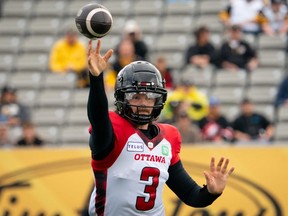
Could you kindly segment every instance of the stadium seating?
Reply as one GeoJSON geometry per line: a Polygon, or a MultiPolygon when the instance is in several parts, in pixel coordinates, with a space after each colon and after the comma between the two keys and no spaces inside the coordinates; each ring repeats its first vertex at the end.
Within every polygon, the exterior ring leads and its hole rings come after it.
{"type": "Polygon", "coordinates": [[[60,141],[60,133],[61,129],[59,127],[55,126],[43,126],[37,125],[36,130],[39,135],[45,140],[45,144],[49,146],[53,145],[58,146],[62,144],[60,141]]]}
{"type": "Polygon", "coordinates": [[[78,126],[63,126],[61,130],[60,137],[60,143],[78,144],[87,145],[89,138],[88,127],[78,126]]]}
{"type": "Polygon", "coordinates": [[[185,2],[179,1],[175,1],[166,5],[166,7],[164,13],[168,15],[193,15],[195,13],[196,9],[196,1],[183,1],[185,2]]]}
{"type": "Polygon", "coordinates": [[[88,98],[88,93],[89,93],[87,89],[80,89],[75,91],[74,91],[72,96],[70,97],[72,98],[71,102],[71,106],[76,107],[74,106],[79,107],[86,107],[88,98]]]}
{"type": "Polygon", "coordinates": [[[147,0],[143,1],[136,1],[132,10],[133,15],[160,15],[158,16],[162,15],[164,6],[164,1],[160,0],[147,0]]]}
{"type": "Polygon", "coordinates": [[[38,54],[36,53],[22,53],[24,54],[20,54],[17,59],[13,63],[16,71],[32,71],[36,70],[44,72],[45,71],[47,71],[48,55],[47,53],[38,54]]]}
{"type": "Polygon", "coordinates": [[[280,68],[280,69],[285,67],[286,59],[286,54],[284,51],[280,50],[267,50],[263,52],[259,52],[259,63],[261,67],[269,67],[280,68]]]}
{"type": "Polygon", "coordinates": [[[103,3],[109,10],[113,17],[116,16],[120,16],[118,15],[124,16],[128,16],[131,12],[131,2],[133,1],[129,1],[125,0],[121,1],[108,0],[103,3]]]}
{"type": "Polygon", "coordinates": [[[72,1],[68,2],[66,6],[64,12],[63,10],[63,15],[66,17],[71,17],[69,18],[73,19],[79,10],[80,8],[89,3],[91,3],[91,1],[89,0],[80,0],[82,1],[76,0],[70,0],[72,1]]]}
{"type": "Polygon", "coordinates": [[[22,17],[21,18],[15,17],[10,17],[12,18],[6,17],[1,19],[0,20],[0,35],[18,36],[22,36],[25,34],[26,30],[26,25],[29,20],[22,17]]]}
{"type": "Polygon", "coordinates": [[[287,143],[288,137],[287,129],[288,127],[288,123],[284,122],[279,122],[276,126],[276,131],[275,140],[279,142],[283,142],[282,143],[286,141],[287,143]]]}
{"type": "Polygon", "coordinates": [[[39,93],[39,97],[38,104],[36,104],[40,107],[56,107],[67,108],[70,103],[70,101],[71,91],[69,90],[57,89],[51,89],[47,88],[49,89],[45,89],[39,93]]]}
{"type": "Polygon", "coordinates": [[[286,41],[285,37],[281,36],[273,36],[261,35],[260,39],[259,37],[258,48],[261,50],[268,49],[280,50],[284,50],[286,42],[286,41]]]}
{"type": "Polygon", "coordinates": [[[279,122],[288,122],[288,115],[287,108],[285,107],[280,107],[278,111],[278,118],[279,122]]]}
{"type": "Polygon", "coordinates": [[[85,116],[85,113],[87,113],[87,108],[85,107],[75,107],[71,109],[70,109],[68,113],[67,114],[67,122],[66,120],[67,125],[74,126],[72,125],[85,126],[87,127],[87,123],[88,119],[87,114],[85,116]]]}
{"type": "Polygon", "coordinates": [[[182,70],[182,77],[188,80],[191,79],[191,80],[196,86],[201,88],[204,87],[209,88],[213,85],[214,81],[213,71],[212,67],[208,67],[204,69],[197,68],[193,66],[189,65],[182,70]]]}
{"type": "Polygon", "coordinates": [[[5,71],[9,72],[12,71],[13,65],[14,67],[14,62],[17,57],[15,54],[15,56],[12,54],[0,54],[0,69],[1,71],[5,71]]]}
{"type": "Polygon", "coordinates": [[[32,12],[33,5],[33,1],[29,0],[15,0],[11,1],[4,1],[3,3],[3,7],[2,12],[4,17],[18,17],[29,18],[32,12]]]}
{"type": "Polygon", "coordinates": [[[19,52],[40,53],[49,53],[52,45],[54,41],[54,37],[52,36],[43,36],[35,35],[37,36],[32,35],[24,38],[21,43],[19,48],[19,52]]]}
{"type": "Polygon", "coordinates": [[[163,33],[190,33],[194,27],[193,17],[192,19],[191,15],[168,15],[164,17],[161,24],[162,26],[161,28],[163,33]]]}
{"type": "Polygon", "coordinates": [[[3,85],[7,84],[8,76],[8,71],[6,74],[5,72],[1,72],[0,75],[0,86],[5,86],[3,85]]]}
{"type": "Polygon", "coordinates": [[[59,18],[53,17],[41,17],[33,19],[29,22],[29,24],[26,31],[27,34],[38,35],[45,35],[45,36],[49,35],[54,36],[58,34],[59,29],[61,29],[60,22],[61,21],[59,18]]]}
{"type": "Polygon", "coordinates": [[[36,2],[32,13],[33,16],[42,17],[62,17],[66,5],[64,4],[67,2],[63,1],[59,1],[53,0],[50,1],[42,0],[36,2]]]}
{"type": "Polygon", "coordinates": [[[8,84],[22,90],[28,89],[32,89],[39,90],[43,85],[42,72],[32,71],[25,72],[19,71],[21,72],[18,72],[11,74],[8,84]]]}
{"type": "Polygon", "coordinates": [[[267,104],[269,105],[265,104],[264,105],[262,104],[257,104],[255,107],[255,112],[261,113],[262,114],[266,117],[267,117],[268,120],[274,123],[275,119],[276,120],[275,116],[275,112],[274,107],[272,104],[267,104]]]}
{"type": "Polygon", "coordinates": [[[186,34],[177,34],[168,33],[164,34],[160,34],[157,38],[156,44],[156,50],[159,52],[164,52],[168,51],[177,52],[177,51],[182,53],[186,46],[189,42],[189,40],[186,34]]]}
{"type": "Polygon", "coordinates": [[[199,6],[199,13],[203,15],[214,15],[215,17],[215,14],[219,13],[219,11],[223,9],[226,6],[224,1],[205,0],[201,0],[199,6]]]}
{"type": "MultiPolygon", "coordinates": [[[[288,115],[287,108],[274,109],[273,104],[277,88],[287,71],[286,58],[286,38],[261,35],[257,38],[250,35],[244,35],[245,39],[257,49],[261,67],[250,73],[243,72],[233,73],[222,70],[217,70],[212,66],[202,69],[184,65],[185,52],[188,46],[194,42],[193,32],[197,26],[204,25],[208,26],[211,31],[211,40],[217,48],[225,38],[223,34],[223,27],[217,16],[218,12],[227,5],[228,0],[126,0],[117,1],[113,0],[101,0],[97,2],[106,6],[113,16],[113,25],[109,35],[102,39],[102,48],[104,52],[111,48],[115,48],[123,35],[123,28],[127,20],[135,19],[141,28],[143,38],[149,48],[149,59],[153,62],[158,55],[166,56],[168,65],[173,71],[174,80],[179,81],[181,76],[191,78],[196,86],[208,95],[216,96],[220,99],[223,112],[231,122],[239,112],[239,104],[244,97],[249,97],[256,105],[256,110],[266,115],[276,126],[275,141],[288,141],[287,129],[288,115]]],[[[76,88],[76,77],[71,74],[65,75],[53,74],[49,71],[48,64],[49,53],[53,43],[62,36],[67,28],[71,26],[75,28],[74,18],[80,8],[91,0],[3,0],[2,16],[0,18],[0,87],[9,84],[18,88],[19,100],[31,108],[34,121],[38,131],[49,144],[57,145],[70,143],[79,144],[88,142],[88,123],[86,106],[89,90],[76,88]]],[[[109,94],[109,106],[113,108],[113,94],[109,94]]],[[[81,40],[87,44],[88,40],[81,35],[81,40]]]]}
{"type": "Polygon", "coordinates": [[[247,89],[246,96],[249,97],[254,103],[259,104],[273,104],[276,94],[276,87],[257,86],[251,86],[247,89]]]}
{"type": "Polygon", "coordinates": [[[255,70],[251,74],[250,81],[250,85],[253,86],[278,86],[283,77],[284,73],[283,69],[273,68],[259,68],[255,70]]]}
{"type": "Polygon", "coordinates": [[[63,125],[65,119],[65,115],[66,113],[64,109],[65,108],[50,108],[44,107],[42,108],[33,110],[33,120],[37,126],[52,126],[56,125],[60,126],[63,125]]]}
{"type": "Polygon", "coordinates": [[[2,53],[4,54],[6,53],[17,54],[19,50],[20,40],[20,38],[16,36],[4,36],[0,37],[0,51],[1,55],[2,53]]]}
{"type": "Polygon", "coordinates": [[[216,86],[236,86],[245,87],[247,83],[247,73],[244,71],[239,71],[235,73],[231,73],[231,71],[221,70],[217,70],[216,74],[215,83],[216,86]]]}
{"type": "Polygon", "coordinates": [[[237,105],[229,105],[221,104],[221,113],[226,116],[227,120],[231,122],[236,118],[234,117],[237,117],[240,112],[239,106],[237,105]]]}
{"type": "Polygon", "coordinates": [[[45,78],[43,83],[43,87],[47,89],[69,89],[67,90],[72,89],[75,87],[76,83],[76,75],[73,73],[63,74],[51,73],[50,73],[45,75],[45,78]]]}
{"type": "Polygon", "coordinates": [[[163,23],[160,23],[160,17],[158,16],[135,16],[134,19],[137,23],[140,27],[141,25],[141,30],[143,35],[150,34],[157,34],[159,31],[159,25],[163,23]]]}
{"type": "MultiPolygon", "coordinates": [[[[18,91],[17,96],[22,103],[23,104],[28,107],[32,110],[36,106],[38,99],[38,90],[36,89],[21,89],[21,91],[18,91]]],[[[33,112],[32,111],[32,116],[36,115],[33,112]]]]}
{"type": "Polygon", "coordinates": [[[239,105],[244,96],[244,90],[242,87],[224,86],[226,87],[218,86],[212,90],[211,95],[214,96],[220,100],[222,104],[231,105],[239,105]]]}

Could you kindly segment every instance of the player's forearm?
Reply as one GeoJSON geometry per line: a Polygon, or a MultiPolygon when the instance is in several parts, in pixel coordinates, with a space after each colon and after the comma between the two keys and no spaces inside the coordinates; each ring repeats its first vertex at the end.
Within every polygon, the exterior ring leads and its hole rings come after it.
{"type": "Polygon", "coordinates": [[[89,74],[90,78],[90,89],[89,93],[87,110],[88,112],[88,116],[89,120],[92,125],[92,126],[96,125],[100,123],[99,119],[103,120],[107,120],[109,119],[108,110],[108,102],[107,97],[105,91],[103,78],[103,74],[101,74],[97,77],[93,76],[94,75],[89,74]]]}
{"type": "Polygon", "coordinates": [[[209,193],[206,187],[200,187],[188,174],[183,167],[181,161],[169,168],[169,178],[167,182],[167,184],[172,191],[186,204],[193,207],[204,207],[209,205],[213,203],[220,195],[216,195],[209,193]]]}
{"type": "Polygon", "coordinates": [[[97,77],[90,75],[90,90],[88,100],[88,104],[87,108],[89,120],[92,126],[92,129],[90,141],[90,147],[92,151],[92,155],[93,159],[101,159],[109,153],[113,146],[113,131],[111,122],[109,117],[108,108],[108,101],[105,92],[103,78],[103,74],[101,74],[97,77]]]}

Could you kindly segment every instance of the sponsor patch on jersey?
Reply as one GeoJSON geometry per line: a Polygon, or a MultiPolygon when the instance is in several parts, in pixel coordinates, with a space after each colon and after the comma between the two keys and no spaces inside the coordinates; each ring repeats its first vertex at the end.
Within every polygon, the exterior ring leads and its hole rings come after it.
{"type": "Polygon", "coordinates": [[[169,150],[167,146],[162,146],[162,155],[167,156],[169,155],[169,150]]]}
{"type": "Polygon", "coordinates": [[[139,141],[139,143],[135,142],[128,142],[127,147],[127,151],[132,152],[143,152],[144,150],[144,143],[140,143],[139,141]]]}

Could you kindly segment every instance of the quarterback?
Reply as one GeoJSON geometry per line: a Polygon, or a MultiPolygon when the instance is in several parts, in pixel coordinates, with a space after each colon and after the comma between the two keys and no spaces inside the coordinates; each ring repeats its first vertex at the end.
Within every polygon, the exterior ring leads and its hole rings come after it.
{"type": "Polygon", "coordinates": [[[228,169],[229,159],[221,158],[217,164],[212,157],[210,164],[210,171],[205,171],[206,186],[200,187],[188,174],[183,167],[179,156],[181,145],[181,136],[176,128],[167,124],[160,124],[155,121],[160,114],[167,97],[167,92],[165,88],[165,82],[160,73],[153,64],[143,61],[131,62],[118,73],[115,89],[115,98],[116,112],[108,111],[108,104],[103,81],[103,72],[107,68],[107,63],[113,52],[112,50],[107,51],[105,55],[100,55],[101,40],[98,40],[95,50],[92,46],[92,41],[89,41],[88,65],[90,73],[90,89],[87,106],[88,116],[91,126],[89,130],[91,135],[89,142],[92,158],[92,166],[95,182],[95,187],[90,199],[89,214],[101,216],[141,216],[145,215],[156,216],[164,216],[165,212],[162,199],[162,194],[165,183],[185,204],[194,207],[204,207],[209,205],[220,196],[224,189],[229,175],[233,172],[234,168],[228,169]]]}

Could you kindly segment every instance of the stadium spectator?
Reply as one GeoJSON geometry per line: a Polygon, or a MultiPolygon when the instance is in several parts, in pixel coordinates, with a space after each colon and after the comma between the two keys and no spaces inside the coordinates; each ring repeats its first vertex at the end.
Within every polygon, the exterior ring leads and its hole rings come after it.
{"type": "Polygon", "coordinates": [[[219,17],[222,22],[226,27],[230,27],[231,26],[236,25],[240,26],[242,31],[245,33],[253,34],[254,35],[258,35],[261,31],[260,25],[257,21],[257,16],[259,12],[264,6],[263,0],[231,0],[226,8],[219,13],[219,17]]]}
{"type": "Polygon", "coordinates": [[[270,36],[277,35],[281,35],[283,36],[287,34],[288,28],[288,13],[287,6],[284,0],[271,0],[271,3],[265,6],[259,13],[257,17],[258,22],[261,24],[262,31],[266,34],[270,36]]]}
{"type": "Polygon", "coordinates": [[[255,112],[254,109],[254,105],[249,99],[245,99],[242,101],[241,108],[241,112],[239,116],[235,119],[233,123],[233,127],[235,134],[235,138],[237,142],[248,142],[252,141],[266,143],[271,142],[273,138],[274,132],[274,127],[270,121],[265,117],[261,114],[255,112]]]}
{"type": "Polygon", "coordinates": [[[201,131],[197,125],[193,123],[193,121],[189,118],[188,113],[184,110],[183,110],[175,117],[176,121],[173,125],[178,129],[181,135],[183,145],[184,144],[198,144],[202,142],[202,140],[201,131]]]}
{"type": "Polygon", "coordinates": [[[2,90],[0,104],[0,114],[2,117],[7,119],[7,122],[10,127],[15,127],[19,126],[23,123],[29,121],[30,121],[31,117],[30,109],[24,105],[19,102],[17,96],[17,89],[10,86],[5,86],[2,90]]]}
{"type": "Polygon", "coordinates": [[[167,117],[166,110],[162,112],[159,119],[157,120],[160,122],[170,124],[175,124],[177,116],[183,111],[187,112],[187,111],[189,104],[184,100],[175,100],[170,102],[170,107],[169,112],[172,112],[171,113],[171,118],[169,113],[169,118],[167,117]]]}
{"type": "Polygon", "coordinates": [[[194,84],[192,80],[191,79],[181,78],[179,85],[169,94],[163,110],[162,113],[161,118],[164,122],[173,120],[174,111],[177,106],[180,102],[186,104],[187,108],[187,112],[189,116],[193,121],[197,122],[208,114],[208,107],[209,105],[207,96],[200,91],[198,89],[194,84]]]}
{"type": "Polygon", "coordinates": [[[241,27],[236,25],[234,25],[230,28],[229,32],[229,36],[228,40],[223,43],[220,49],[220,67],[233,71],[237,71],[240,69],[244,69],[248,71],[252,71],[258,67],[258,60],[256,52],[256,50],[251,47],[242,37],[241,27]]]}
{"type": "Polygon", "coordinates": [[[169,90],[173,89],[174,85],[172,74],[172,69],[167,66],[167,62],[164,56],[158,56],[155,61],[155,65],[158,70],[159,70],[163,78],[165,79],[166,83],[166,88],[169,90]]]}
{"type": "Polygon", "coordinates": [[[198,123],[199,126],[202,132],[204,140],[214,142],[224,142],[222,141],[232,142],[234,137],[233,132],[233,130],[230,124],[227,120],[225,116],[221,113],[220,101],[215,97],[211,97],[209,101],[209,112],[207,116],[207,117],[202,118],[198,123]]]}
{"type": "Polygon", "coordinates": [[[44,140],[37,135],[34,124],[30,122],[25,122],[27,123],[22,124],[22,136],[17,140],[16,145],[17,146],[41,146],[44,144],[44,140]]]}
{"type": "Polygon", "coordinates": [[[287,106],[288,108],[288,75],[286,75],[286,76],[279,86],[275,101],[275,107],[283,106],[287,106]]]}
{"type": "MultiPolygon", "coordinates": [[[[125,25],[123,31],[123,40],[127,39],[131,41],[133,43],[134,47],[134,51],[135,55],[139,57],[143,60],[147,60],[148,56],[148,47],[142,37],[141,29],[135,20],[128,20],[125,25]]],[[[116,57],[119,53],[119,45],[118,45],[115,50],[116,57]]]]}
{"type": "Polygon", "coordinates": [[[114,87],[117,75],[122,69],[124,66],[132,62],[138,60],[139,60],[143,59],[135,54],[135,50],[132,42],[128,39],[122,39],[120,43],[118,49],[118,54],[115,59],[114,61],[107,70],[105,74],[105,82],[107,89],[114,89],[114,87]]]}
{"type": "Polygon", "coordinates": [[[0,119],[0,148],[5,148],[9,147],[8,148],[13,146],[12,142],[10,138],[9,130],[9,126],[6,121],[5,119],[0,119]]]}
{"type": "Polygon", "coordinates": [[[213,45],[210,41],[210,37],[209,39],[210,34],[209,30],[206,26],[202,26],[197,29],[196,29],[194,33],[195,39],[196,39],[195,44],[192,45],[187,49],[185,58],[186,60],[186,64],[191,64],[196,66],[200,68],[204,68],[211,64],[215,64],[216,62],[216,51],[213,45]]]}
{"type": "Polygon", "coordinates": [[[118,54],[116,57],[115,61],[112,66],[114,70],[118,74],[119,71],[126,65],[134,61],[138,60],[142,60],[142,58],[135,53],[135,49],[131,40],[127,39],[123,39],[120,43],[118,49],[118,54]]]}
{"type": "Polygon", "coordinates": [[[78,34],[75,29],[69,28],[65,33],[64,37],[55,42],[52,48],[50,53],[49,66],[51,71],[55,73],[65,74],[68,73],[74,73],[77,77],[77,86],[80,88],[84,88],[89,86],[89,81],[87,67],[87,51],[85,46],[78,37],[78,34]]]}

